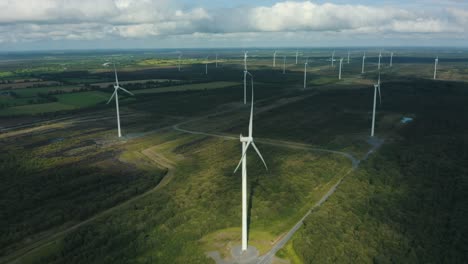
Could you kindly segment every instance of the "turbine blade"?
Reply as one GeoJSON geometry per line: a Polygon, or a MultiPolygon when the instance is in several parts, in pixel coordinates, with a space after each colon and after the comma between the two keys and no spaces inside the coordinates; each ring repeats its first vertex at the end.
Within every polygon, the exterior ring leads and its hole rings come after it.
{"type": "Polygon", "coordinates": [[[251,74],[252,95],[251,102],[251,108],[249,124],[249,137],[252,137],[253,131],[253,114],[254,96],[254,88],[253,77],[251,74]]]}
{"type": "Polygon", "coordinates": [[[380,102],[380,106],[382,104],[381,93],[380,87],[380,83],[379,82],[378,89],[380,102]]]}
{"type": "Polygon", "coordinates": [[[249,142],[246,146],[244,153],[243,153],[239,162],[233,173],[236,173],[240,166],[242,162],[242,161],[246,155],[246,154],[248,150],[249,145],[250,147],[251,142],[249,142]]]}
{"type": "Polygon", "coordinates": [[[268,168],[265,161],[264,160],[259,150],[256,146],[254,142],[252,142],[252,145],[255,150],[262,161],[266,169],[267,171],[268,169],[268,168]]]}
{"type": "Polygon", "coordinates": [[[110,102],[115,96],[117,92],[117,91],[116,89],[106,104],[109,104],[110,102]]]}
{"type": "Polygon", "coordinates": [[[119,86],[118,88],[131,95],[134,96],[134,94],[124,88],[119,86]]]}

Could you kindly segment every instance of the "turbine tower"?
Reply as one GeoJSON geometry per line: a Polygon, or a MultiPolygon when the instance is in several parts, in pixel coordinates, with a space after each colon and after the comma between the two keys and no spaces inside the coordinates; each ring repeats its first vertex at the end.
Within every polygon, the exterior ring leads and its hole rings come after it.
{"type": "Polygon", "coordinates": [[[247,85],[246,82],[248,70],[247,69],[247,63],[248,51],[245,51],[244,54],[244,104],[246,104],[246,88],[247,90],[246,85],[247,85]]]}
{"type": "Polygon", "coordinates": [[[362,59],[362,69],[361,73],[364,74],[365,72],[365,64],[366,54],[365,51],[362,59]]]}
{"type": "Polygon", "coordinates": [[[299,54],[297,49],[296,54],[296,66],[298,63],[298,56],[299,54]]]}
{"type": "Polygon", "coordinates": [[[273,67],[276,67],[276,59],[277,51],[274,51],[273,58],[273,67]]]}
{"type": "Polygon", "coordinates": [[[394,52],[391,52],[390,61],[390,67],[394,66],[393,65],[393,60],[394,52]]]}
{"type": "Polygon", "coordinates": [[[107,104],[109,104],[111,100],[115,97],[116,107],[117,118],[118,136],[119,138],[122,137],[120,123],[119,104],[118,95],[118,91],[119,89],[133,96],[134,94],[130,92],[124,88],[119,85],[117,73],[116,68],[114,63],[115,81],[114,88],[114,92],[108,101],[107,104]]]}
{"type": "Polygon", "coordinates": [[[307,69],[308,63],[308,59],[307,57],[304,67],[304,89],[306,89],[307,79],[307,69]]]}
{"type": "Polygon", "coordinates": [[[342,72],[343,58],[342,58],[338,61],[340,62],[339,67],[339,80],[343,79],[342,78],[342,72]]]}
{"type": "Polygon", "coordinates": [[[435,60],[434,69],[434,74],[433,79],[436,80],[437,78],[437,73],[438,61],[439,63],[438,55],[435,60]]]}
{"type": "Polygon", "coordinates": [[[380,82],[380,72],[379,75],[378,83],[374,85],[374,91],[373,108],[372,122],[371,133],[371,137],[374,137],[375,122],[376,110],[376,106],[377,92],[379,93],[380,101],[380,105],[381,103],[381,99],[380,82]]]}
{"type": "Polygon", "coordinates": [[[348,49],[347,63],[348,64],[350,64],[350,52],[348,49]]]}
{"type": "Polygon", "coordinates": [[[241,157],[240,161],[234,171],[235,174],[242,163],[242,246],[241,248],[244,253],[248,249],[247,236],[248,238],[247,231],[247,183],[247,152],[249,147],[252,146],[257,153],[264,165],[267,171],[268,168],[259,150],[254,142],[253,135],[253,117],[254,95],[253,77],[249,72],[250,78],[251,76],[252,92],[250,118],[249,122],[248,135],[246,138],[241,133],[240,137],[240,141],[242,144],[242,150],[241,157]]]}

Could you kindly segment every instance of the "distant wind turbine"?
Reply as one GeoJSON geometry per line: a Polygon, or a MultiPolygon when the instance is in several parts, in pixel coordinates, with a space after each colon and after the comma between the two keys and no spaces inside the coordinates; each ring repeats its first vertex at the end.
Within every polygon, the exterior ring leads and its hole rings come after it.
{"type": "Polygon", "coordinates": [[[390,67],[394,66],[393,65],[393,60],[394,52],[391,52],[390,57],[390,67]]]}
{"type": "Polygon", "coordinates": [[[275,51],[273,55],[273,67],[276,67],[276,59],[277,51],[275,51]]]}
{"type": "Polygon", "coordinates": [[[118,91],[119,89],[133,96],[134,94],[130,92],[124,88],[119,85],[117,73],[116,68],[114,63],[115,81],[114,88],[114,92],[108,101],[107,104],[109,104],[111,100],[115,97],[116,106],[117,118],[118,136],[119,138],[122,137],[120,123],[119,104],[118,95],[118,91]]]}
{"type": "Polygon", "coordinates": [[[209,64],[208,60],[209,56],[207,58],[206,56],[205,67],[205,75],[208,75],[208,62],[209,64]]]}
{"type": "Polygon", "coordinates": [[[378,70],[382,69],[381,68],[381,64],[382,52],[380,51],[378,59],[378,70]]]}
{"type": "Polygon", "coordinates": [[[340,65],[339,63],[339,80],[343,79],[342,78],[342,69],[343,63],[343,59],[342,57],[339,61],[340,65]]]}
{"type": "Polygon", "coordinates": [[[375,122],[376,110],[376,106],[377,92],[379,93],[380,101],[381,104],[381,99],[380,82],[380,72],[379,75],[378,83],[374,85],[374,91],[373,108],[372,122],[371,133],[371,137],[374,137],[375,122]]]}
{"type": "Polygon", "coordinates": [[[308,63],[308,59],[307,57],[304,67],[304,89],[306,89],[307,83],[307,69],[308,63]]]}
{"type": "Polygon", "coordinates": [[[242,144],[242,150],[241,157],[240,161],[234,171],[235,174],[242,163],[242,248],[241,248],[244,253],[248,248],[247,237],[247,173],[247,152],[249,147],[252,146],[257,153],[264,165],[267,171],[268,168],[259,150],[254,142],[253,135],[253,117],[254,95],[254,85],[253,77],[249,72],[250,78],[251,76],[252,90],[251,107],[249,124],[248,137],[243,137],[242,133],[240,136],[240,141],[242,144]]]}
{"type": "Polygon", "coordinates": [[[299,53],[297,49],[296,54],[296,66],[298,63],[298,57],[299,53]]]}
{"type": "Polygon", "coordinates": [[[350,64],[350,52],[348,49],[347,63],[348,64],[350,64]]]}
{"type": "Polygon", "coordinates": [[[365,51],[362,59],[362,72],[360,73],[364,74],[365,72],[365,64],[366,54],[365,51]]]}
{"type": "Polygon", "coordinates": [[[334,58],[335,54],[335,49],[332,54],[331,61],[331,66],[334,67],[334,60],[335,62],[334,58]]]}
{"type": "Polygon", "coordinates": [[[216,53],[215,57],[216,55],[215,60],[215,64],[216,66],[214,67],[218,68],[218,53],[216,53]]]}
{"type": "Polygon", "coordinates": [[[438,55],[435,60],[434,69],[434,75],[433,79],[435,80],[437,79],[437,75],[438,61],[439,63],[438,55]]]}

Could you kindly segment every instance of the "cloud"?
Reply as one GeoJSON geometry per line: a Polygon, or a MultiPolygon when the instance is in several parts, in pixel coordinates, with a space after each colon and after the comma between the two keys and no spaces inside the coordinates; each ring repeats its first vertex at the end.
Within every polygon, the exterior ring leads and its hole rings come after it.
{"type": "Polygon", "coordinates": [[[356,34],[360,35],[383,34],[441,34],[465,32],[468,23],[468,11],[457,8],[452,8],[448,5],[446,9],[436,13],[425,9],[422,5],[420,9],[406,9],[395,6],[362,5],[325,3],[321,4],[310,1],[284,1],[268,6],[248,6],[218,9],[203,7],[187,8],[173,0],[43,0],[39,1],[21,0],[0,0],[0,42],[13,42],[43,40],[85,40],[119,38],[143,38],[177,36],[207,36],[232,35],[240,33],[254,33],[258,35],[277,32],[324,32],[332,34],[356,34]]]}

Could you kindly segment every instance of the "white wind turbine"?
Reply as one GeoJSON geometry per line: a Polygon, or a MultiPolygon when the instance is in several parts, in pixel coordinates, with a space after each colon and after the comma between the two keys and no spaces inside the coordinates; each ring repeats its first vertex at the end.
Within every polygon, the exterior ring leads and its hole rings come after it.
{"type": "Polygon", "coordinates": [[[119,85],[117,73],[116,68],[114,63],[115,81],[114,88],[114,92],[108,101],[107,104],[109,104],[111,100],[115,97],[116,106],[117,118],[118,136],[118,137],[122,137],[120,125],[119,103],[118,96],[118,91],[119,89],[133,96],[134,94],[130,92],[124,88],[119,85]]]}
{"type": "Polygon", "coordinates": [[[439,63],[438,55],[435,60],[434,69],[434,74],[433,79],[436,80],[437,78],[437,73],[438,61],[439,63]]]}
{"type": "Polygon", "coordinates": [[[267,171],[268,168],[260,152],[254,142],[253,135],[253,117],[254,95],[253,76],[248,72],[251,78],[252,88],[251,108],[248,132],[248,137],[243,137],[242,133],[240,136],[240,141],[242,144],[242,155],[240,161],[234,171],[235,174],[242,163],[242,251],[246,251],[248,249],[247,236],[247,188],[247,152],[249,147],[252,146],[257,153],[264,165],[267,171]]]}
{"type": "Polygon", "coordinates": [[[304,67],[304,89],[306,89],[307,79],[307,69],[308,63],[308,59],[307,57],[304,67]]]}
{"type": "Polygon", "coordinates": [[[206,57],[205,66],[205,75],[208,75],[208,62],[209,64],[208,60],[209,56],[206,57]]]}
{"type": "Polygon", "coordinates": [[[382,69],[381,68],[381,63],[382,53],[380,50],[378,61],[378,70],[382,69]]]}
{"type": "Polygon", "coordinates": [[[364,74],[365,72],[365,64],[366,54],[365,51],[362,59],[362,69],[361,73],[364,74]]]}
{"type": "Polygon", "coordinates": [[[380,105],[381,103],[381,99],[380,82],[380,71],[379,74],[378,83],[376,84],[374,84],[374,91],[373,108],[372,122],[371,133],[371,137],[374,137],[375,122],[376,110],[376,104],[377,92],[379,93],[380,101],[380,105]]]}
{"type": "Polygon", "coordinates": [[[247,67],[247,63],[248,51],[245,51],[244,54],[244,104],[246,104],[246,89],[247,89],[246,87],[247,83],[246,85],[247,80],[246,80],[248,72],[247,67]]]}
{"type": "Polygon", "coordinates": [[[343,79],[342,78],[342,71],[343,59],[342,57],[339,61],[340,65],[339,63],[339,80],[343,79]]]}
{"type": "Polygon", "coordinates": [[[334,60],[335,62],[334,58],[335,54],[335,49],[332,54],[331,61],[331,66],[334,67],[334,60]]]}
{"type": "Polygon", "coordinates": [[[393,65],[393,60],[394,52],[391,52],[390,57],[390,67],[394,66],[393,65]]]}
{"type": "Polygon", "coordinates": [[[277,51],[275,51],[273,55],[273,67],[276,67],[276,59],[277,51]]]}
{"type": "Polygon", "coordinates": [[[347,64],[350,64],[350,51],[348,50],[347,60],[347,64]]]}

